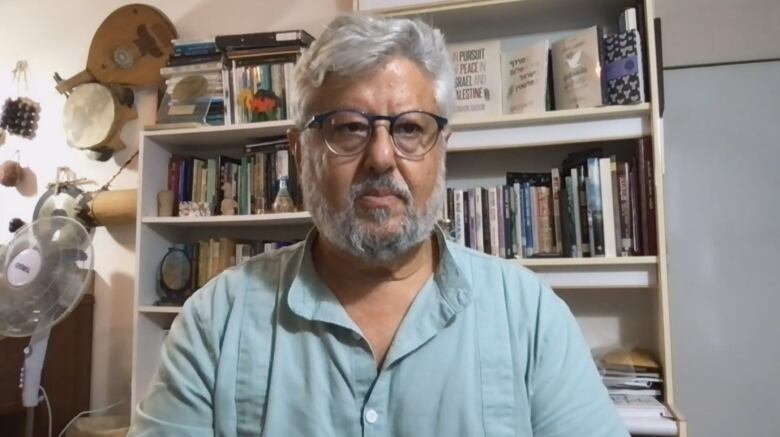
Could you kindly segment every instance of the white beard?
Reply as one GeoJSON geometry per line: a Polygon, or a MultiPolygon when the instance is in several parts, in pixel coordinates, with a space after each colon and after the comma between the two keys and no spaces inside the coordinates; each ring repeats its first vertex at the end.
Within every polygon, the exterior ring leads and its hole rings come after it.
{"type": "Polygon", "coordinates": [[[325,153],[324,149],[315,150],[302,144],[301,183],[304,204],[320,234],[331,243],[353,256],[366,260],[380,262],[392,261],[409,252],[431,236],[444,202],[445,178],[445,160],[442,156],[436,183],[422,210],[415,208],[411,192],[404,181],[395,179],[388,175],[376,176],[351,186],[346,199],[346,207],[341,211],[336,211],[319,190],[322,185],[325,153]],[[390,214],[388,210],[380,208],[369,211],[365,216],[359,216],[355,208],[355,200],[369,189],[387,189],[403,201],[406,212],[399,224],[389,229],[390,214]]]}

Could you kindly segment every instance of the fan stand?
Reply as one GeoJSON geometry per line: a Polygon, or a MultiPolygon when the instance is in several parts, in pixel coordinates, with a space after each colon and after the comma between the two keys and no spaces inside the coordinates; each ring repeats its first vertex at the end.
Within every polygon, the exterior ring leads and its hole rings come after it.
{"type": "Polygon", "coordinates": [[[25,349],[25,359],[21,374],[22,403],[26,410],[26,416],[25,437],[33,437],[34,417],[35,409],[39,402],[40,381],[50,333],[50,328],[32,334],[29,345],[25,349]]]}

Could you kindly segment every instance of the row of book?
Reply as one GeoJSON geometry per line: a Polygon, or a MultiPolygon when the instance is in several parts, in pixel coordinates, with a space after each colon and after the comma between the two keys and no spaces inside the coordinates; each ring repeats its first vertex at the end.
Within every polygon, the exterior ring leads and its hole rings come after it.
{"type": "Polygon", "coordinates": [[[448,188],[445,214],[453,238],[466,246],[490,254],[506,258],[556,257],[606,257],[648,255],[657,255],[657,248],[652,143],[649,137],[636,140],[635,156],[629,161],[620,161],[613,155],[604,155],[600,148],[569,154],[560,167],[544,173],[507,172],[505,185],[464,189],[448,188]]]}
{"type": "Polygon", "coordinates": [[[504,43],[500,40],[489,40],[472,43],[454,44],[449,47],[456,75],[456,114],[490,116],[502,114],[543,112],[554,109],[568,109],[640,103],[646,101],[647,92],[644,68],[647,64],[641,47],[644,34],[642,8],[630,7],[620,16],[618,33],[606,34],[602,26],[594,26],[574,33],[557,41],[543,40],[516,50],[502,50],[504,43]]]}
{"type": "Polygon", "coordinates": [[[186,253],[191,263],[191,275],[190,282],[192,291],[199,289],[210,280],[226,269],[242,263],[252,257],[259,254],[293,244],[298,241],[272,241],[268,240],[258,241],[246,241],[223,237],[183,244],[178,247],[186,253]]]}
{"type": "Polygon", "coordinates": [[[244,156],[236,157],[221,155],[214,158],[185,157],[178,155],[171,155],[168,167],[168,189],[174,192],[174,215],[179,215],[179,203],[184,202],[194,202],[204,205],[210,215],[236,215],[259,214],[273,212],[290,212],[299,208],[301,204],[297,173],[294,161],[291,157],[286,140],[278,138],[257,143],[246,145],[244,156]],[[273,207],[281,194],[287,196],[292,205],[292,210],[288,208],[281,211],[273,207]]]}
{"type": "Polygon", "coordinates": [[[161,75],[166,78],[166,87],[158,113],[157,121],[159,125],[189,123],[217,125],[288,119],[291,109],[290,84],[294,65],[303,50],[314,40],[306,31],[296,31],[227,35],[201,39],[183,40],[173,40],[174,51],[167,64],[161,71],[161,75]]]}

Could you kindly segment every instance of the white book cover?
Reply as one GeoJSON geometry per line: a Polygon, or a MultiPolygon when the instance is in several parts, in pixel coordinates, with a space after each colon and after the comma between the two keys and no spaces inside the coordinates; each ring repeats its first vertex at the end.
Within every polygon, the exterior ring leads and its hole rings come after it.
{"type": "Polygon", "coordinates": [[[465,236],[465,219],[464,215],[463,194],[463,190],[455,189],[454,194],[455,225],[456,237],[457,242],[464,246],[466,245],[465,236]]]}
{"type": "Polygon", "coordinates": [[[461,116],[493,116],[502,114],[501,89],[501,68],[500,59],[501,49],[499,40],[490,40],[476,43],[454,44],[448,46],[450,52],[455,75],[455,91],[456,97],[455,114],[461,116]]]}
{"type": "Polygon", "coordinates": [[[611,172],[611,159],[608,157],[599,159],[599,166],[601,194],[601,198],[604,244],[604,257],[617,257],[617,244],[615,232],[615,214],[613,204],[613,190],[611,172]]]}
{"type": "Polygon", "coordinates": [[[482,218],[483,218],[482,197],[482,189],[478,187],[473,190],[475,202],[475,224],[476,244],[475,248],[481,252],[484,252],[484,230],[482,218]]]}
{"type": "Polygon", "coordinates": [[[499,253],[498,206],[498,196],[496,187],[492,187],[488,189],[488,200],[489,206],[490,232],[491,254],[498,257],[499,253]]]}
{"type": "Polygon", "coordinates": [[[568,109],[596,107],[604,105],[604,88],[602,76],[602,68],[601,33],[597,25],[578,32],[568,37],[553,43],[551,48],[555,102],[556,109],[568,109]]]}
{"type": "Polygon", "coordinates": [[[529,46],[518,50],[502,53],[502,104],[504,113],[510,114],[519,113],[537,113],[546,111],[548,107],[548,86],[549,56],[550,44],[548,40],[544,40],[529,46]]]}

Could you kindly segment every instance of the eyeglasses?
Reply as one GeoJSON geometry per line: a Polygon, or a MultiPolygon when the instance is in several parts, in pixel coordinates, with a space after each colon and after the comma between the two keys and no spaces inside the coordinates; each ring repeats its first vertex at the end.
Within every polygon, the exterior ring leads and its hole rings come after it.
{"type": "Polygon", "coordinates": [[[389,120],[389,130],[395,150],[400,156],[413,159],[422,157],[431,150],[438,141],[441,132],[447,124],[448,119],[423,111],[407,111],[394,116],[374,115],[367,114],[354,110],[335,110],[314,116],[306,127],[311,128],[318,127],[322,137],[329,150],[337,155],[349,157],[361,154],[373,137],[376,120],[389,120]]]}

